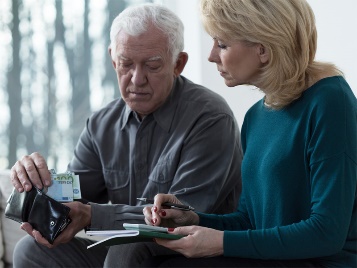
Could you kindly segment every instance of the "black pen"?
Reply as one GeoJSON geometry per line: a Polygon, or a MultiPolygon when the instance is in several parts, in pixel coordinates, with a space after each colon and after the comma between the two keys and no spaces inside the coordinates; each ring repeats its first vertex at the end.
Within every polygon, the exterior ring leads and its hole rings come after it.
{"type": "MultiPolygon", "coordinates": [[[[163,203],[162,206],[165,206],[174,209],[176,209],[188,211],[193,211],[194,209],[193,207],[186,205],[178,204],[167,202],[163,203]]],[[[137,198],[137,200],[147,203],[152,204],[154,204],[154,200],[146,198],[137,198]]]]}

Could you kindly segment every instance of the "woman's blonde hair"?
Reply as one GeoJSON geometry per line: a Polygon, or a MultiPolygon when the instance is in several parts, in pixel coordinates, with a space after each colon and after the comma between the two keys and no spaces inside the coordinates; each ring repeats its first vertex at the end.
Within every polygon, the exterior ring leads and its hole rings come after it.
{"type": "Polygon", "coordinates": [[[304,0],[201,0],[201,15],[203,24],[206,30],[211,36],[229,40],[237,40],[252,44],[262,44],[269,53],[269,62],[262,68],[259,80],[255,83],[266,95],[266,103],[274,108],[281,108],[289,104],[301,96],[302,92],[310,86],[325,74],[334,75],[343,75],[333,64],[314,61],[317,45],[317,34],[314,14],[308,3],[304,0]]]}

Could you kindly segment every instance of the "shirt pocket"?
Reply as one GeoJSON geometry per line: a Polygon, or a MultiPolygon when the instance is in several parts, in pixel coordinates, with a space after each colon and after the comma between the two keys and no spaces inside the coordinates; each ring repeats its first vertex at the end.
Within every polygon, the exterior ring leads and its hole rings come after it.
{"type": "Polygon", "coordinates": [[[176,166],[175,168],[170,160],[166,160],[164,161],[159,161],[154,168],[150,174],[148,178],[150,186],[151,189],[157,193],[161,192],[163,193],[167,193],[171,187],[176,171],[176,166]]]}
{"type": "Polygon", "coordinates": [[[129,194],[130,196],[129,189],[130,189],[129,184],[130,179],[129,178],[129,171],[113,170],[106,169],[105,171],[104,169],[104,176],[109,197],[113,204],[114,203],[128,203],[129,199],[129,194]]]}

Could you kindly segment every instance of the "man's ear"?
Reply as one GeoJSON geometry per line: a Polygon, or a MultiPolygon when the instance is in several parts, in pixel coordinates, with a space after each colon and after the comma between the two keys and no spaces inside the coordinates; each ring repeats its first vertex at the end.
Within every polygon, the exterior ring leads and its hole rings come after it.
{"type": "Polygon", "coordinates": [[[116,69],[116,63],[117,62],[113,61],[111,52],[111,48],[109,45],[108,49],[109,55],[112,62],[113,68],[116,69]]]}
{"type": "Polygon", "coordinates": [[[257,51],[261,62],[264,64],[268,62],[269,60],[269,53],[267,48],[266,50],[266,47],[261,44],[260,43],[257,47],[257,51]]]}
{"type": "Polygon", "coordinates": [[[180,75],[182,72],[188,60],[188,54],[185,52],[180,52],[177,59],[175,64],[174,73],[176,77],[180,75]]]}

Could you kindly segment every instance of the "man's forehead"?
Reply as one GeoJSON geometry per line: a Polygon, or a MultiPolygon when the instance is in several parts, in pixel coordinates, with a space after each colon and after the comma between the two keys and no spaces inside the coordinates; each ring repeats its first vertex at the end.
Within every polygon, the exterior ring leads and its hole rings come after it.
{"type": "Polygon", "coordinates": [[[166,36],[160,31],[154,28],[150,28],[149,30],[139,35],[135,36],[128,34],[124,31],[120,31],[117,36],[116,40],[116,44],[117,56],[123,59],[146,61],[148,60],[153,61],[164,60],[168,57],[170,57],[168,49],[168,41],[166,36]]]}
{"type": "MultiPolygon", "coordinates": [[[[163,57],[158,55],[156,56],[154,56],[148,57],[144,59],[146,62],[151,61],[159,61],[163,60],[163,57]]],[[[127,60],[125,61],[133,60],[133,58],[124,56],[125,55],[119,54],[121,55],[118,55],[119,60],[127,60]]]]}

